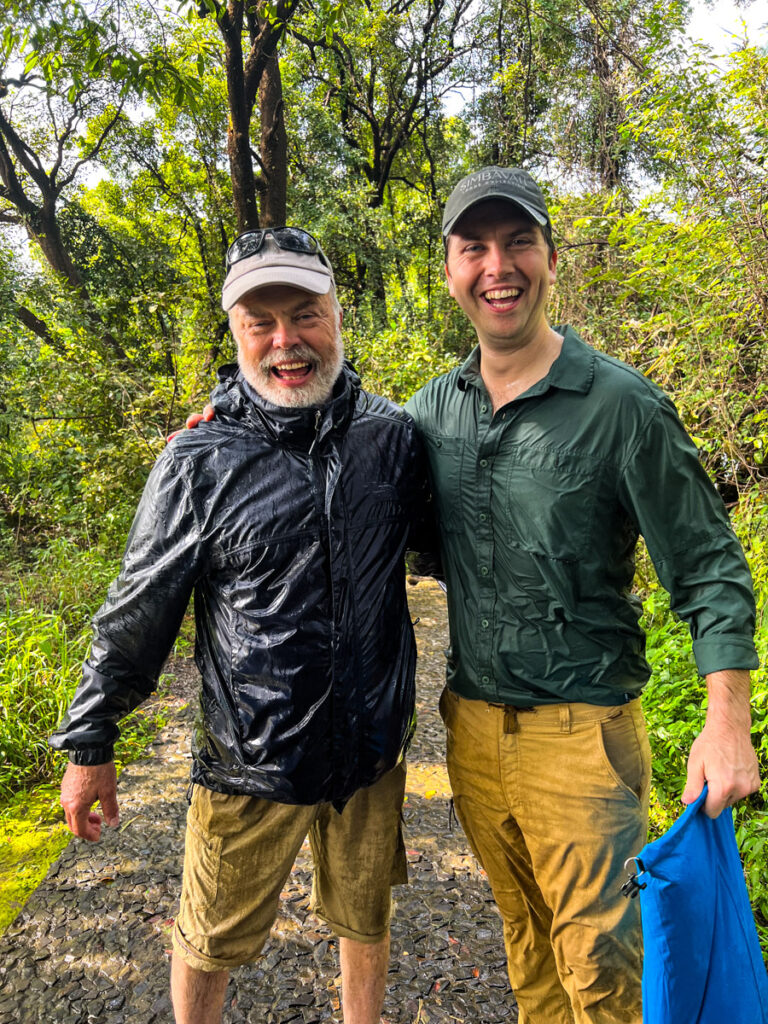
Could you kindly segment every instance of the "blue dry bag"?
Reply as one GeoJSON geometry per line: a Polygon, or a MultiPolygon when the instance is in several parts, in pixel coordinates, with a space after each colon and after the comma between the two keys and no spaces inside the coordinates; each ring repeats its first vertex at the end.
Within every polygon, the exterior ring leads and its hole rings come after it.
{"type": "Polygon", "coordinates": [[[731,809],[726,809],[714,820],[703,812],[707,788],[662,837],[644,847],[635,859],[638,876],[626,889],[640,889],[644,951],[643,990],[643,1024],[768,1024],[768,982],[736,844],[731,809]]]}

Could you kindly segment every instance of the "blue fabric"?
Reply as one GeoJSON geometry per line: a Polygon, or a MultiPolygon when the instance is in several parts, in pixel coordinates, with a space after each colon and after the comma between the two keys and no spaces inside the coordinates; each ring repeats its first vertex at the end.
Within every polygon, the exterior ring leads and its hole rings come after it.
{"type": "Polygon", "coordinates": [[[646,886],[640,893],[645,954],[643,977],[643,1024],[768,1024],[768,983],[735,839],[731,810],[727,809],[712,820],[703,811],[706,789],[661,838],[645,846],[638,856],[638,883],[646,886]]]}

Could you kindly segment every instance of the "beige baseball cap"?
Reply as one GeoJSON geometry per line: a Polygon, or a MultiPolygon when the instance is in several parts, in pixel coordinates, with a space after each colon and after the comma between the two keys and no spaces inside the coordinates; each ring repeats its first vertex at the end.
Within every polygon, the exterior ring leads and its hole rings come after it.
{"type": "Polygon", "coordinates": [[[222,308],[227,312],[247,293],[255,289],[273,285],[288,285],[316,294],[327,294],[334,284],[333,273],[325,257],[320,249],[313,253],[295,251],[279,246],[268,232],[257,251],[230,264],[222,290],[222,308]]]}

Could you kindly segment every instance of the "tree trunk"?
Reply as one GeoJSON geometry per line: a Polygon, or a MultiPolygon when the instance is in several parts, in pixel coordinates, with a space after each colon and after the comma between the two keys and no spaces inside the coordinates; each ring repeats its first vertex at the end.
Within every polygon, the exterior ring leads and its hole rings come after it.
{"type": "Polygon", "coordinates": [[[286,224],[287,212],[287,136],[284,117],[284,106],[279,59],[276,53],[267,61],[259,86],[259,102],[261,126],[261,145],[262,181],[261,218],[264,226],[282,226],[286,224]]]}
{"type": "Polygon", "coordinates": [[[236,31],[229,32],[225,35],[226,55],[226,73],[230,120],[227,143],[234,204],[238,233],[259,226],[259,216],[250,145],[250,124],[252,109],[246,99],[242,44],[239,26],[236,31]]]}

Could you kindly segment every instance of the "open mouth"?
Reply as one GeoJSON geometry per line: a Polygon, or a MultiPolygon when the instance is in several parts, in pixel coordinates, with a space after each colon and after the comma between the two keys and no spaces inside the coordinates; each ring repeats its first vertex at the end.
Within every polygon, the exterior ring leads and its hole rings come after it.
{"type": "Polygon", "coordinates": [[[483,293],[482,297],[487,304],[494,310],[498,312],[503,312],[513,308],[523,293],[523,289],[512,287],[490,289],[483,293]]]}
{"type": "Polygon", "coordinates": [[[296,385],[304,383],[312,374],[314,367],[311,363],[303,361],[294,361],[273,365],[270,369],[271,375],[283,383],[291,385],[296,385]]]}

